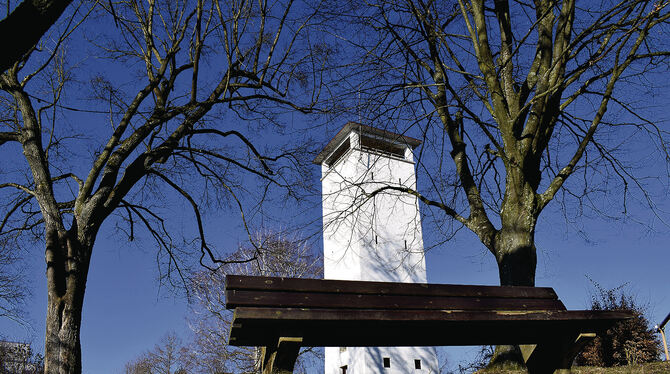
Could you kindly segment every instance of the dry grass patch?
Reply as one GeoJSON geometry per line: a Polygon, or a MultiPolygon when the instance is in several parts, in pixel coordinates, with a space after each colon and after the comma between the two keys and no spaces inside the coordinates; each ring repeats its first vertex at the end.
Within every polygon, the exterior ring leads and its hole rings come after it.
{"type": "MultiPolygon", "coordinates": [[[[635,365],[606,368],[598,367],[573,367],[571,371],[574,374],[670,374],[670,362],[654,362],[650,363],[647,363],[635,365]]],[[[527,371],[523,370],[505,370],[494,369],[490,370],[482,370],[475,372],[478,374],[527,374],[527,371]]]]}

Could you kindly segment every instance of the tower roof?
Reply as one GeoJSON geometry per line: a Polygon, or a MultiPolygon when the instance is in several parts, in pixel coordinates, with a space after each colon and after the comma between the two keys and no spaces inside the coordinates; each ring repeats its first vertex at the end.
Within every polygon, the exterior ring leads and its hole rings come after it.
{"type": "Polygon", "coordinates": [[[358,131],[362,133],[373,135],[388,140],[408,145],[413,149],[420,145],[422,141],[411,137],[395,133],[385,130],[369,126],[354,122],[347,122],[342,128],[328,143],[321,152],[317,155],[313,161],[316,164],[321,164],[336,147],[353,131],[358,131]]]}

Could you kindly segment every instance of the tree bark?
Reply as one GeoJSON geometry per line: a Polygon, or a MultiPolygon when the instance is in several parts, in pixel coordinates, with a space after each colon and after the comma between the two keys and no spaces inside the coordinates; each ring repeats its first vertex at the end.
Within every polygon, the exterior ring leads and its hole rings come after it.
{"type": "MultiPolygon", "coordinates": [[[[526,230],[520,230],[516,228],[503,227],[498,233],[495,242],[495,254],[498,265],[501,286],[535,286],[536,258],[536,249],[534,243],[534,225],[526,230]]],[[[504,369],[524,369],[525,365],[518,345],[498,345],[488,366],[489,368],[504,369]]]]}
{"type": "Polygon", "coordinates": [[[536,256],[536,248],[534,244],[534,226],[523,230],[504,227],[497,234],[495,242],[495,254],[499,272],[500,286],[535,286],[535,276],[537,259],[536,256]]]}
{"type": "Polygon", "coordinates": [[[497,231],[493,240],[491,251],[495,255],[499,270],[500,282],[501,286],[535,286],[536,255],[535,238],[535,229],[540,211],[538,195],[536,191],[541,179],[538,160],[531,157],[524,158],[519,155],[508,160],[506,167],[507,172],[505,186],[505,191],[500,213],[501,223],[501,228],[497,231]]]}
{"type": "Polygon", "coordinates": [[[84,294],[93,240],[82,240],[82,236],[77,235],[76,224],[68,232],[48,233],[46,247],[48,300],[46,322],[45,347],[45,374],[60,374],[81,373],[81,354],[80,331],[84,294]]]}
{"type": "Polygon", "coordinates": [[[0,34],[2,37],[2,49],[3,53],[0,56],[0,73],[2,73],[15,63],[21,60],[25,54],[29,52],[39,41],[43,35],[57,20],[62,14],[72,0],[25,0],[15,8],[13,12],[0,22],[0,34]]]}
{"type": "MultiPolygon", "coordinates": [[[[538,202],[534,190],[528,189],[519,193],[508,184],[508,192],[505,198],[501,215],[502,221],[502,228],[497,232],[493,243],[494,247],[492,251],[495,255],[498,266],[500,282],[500,286],[535,286],[535,277],[537,261],[534,233],[538,214],[536,207],[538,202]]],[[[489,368],[504,369],[524,369],[525,365],[518,345],[498,345],[488,366],[489,368]]]]}

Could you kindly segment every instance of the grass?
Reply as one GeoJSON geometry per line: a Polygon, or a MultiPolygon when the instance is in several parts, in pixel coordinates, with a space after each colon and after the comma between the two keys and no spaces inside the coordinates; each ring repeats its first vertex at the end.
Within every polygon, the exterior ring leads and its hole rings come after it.
{"type": "Polygon", "coordinates": [[[572,374],[666,374],[670,373],[670,362],[652,362],[654,363],[649,363],[627,366],[623,366],[610,368],[588,367],[576,367],[572,369],[572,374]]]}
{"type": "MultiPolygon", "coordinates": [[[[593,367],[573,367],[571,371],[574,374],[670,374],[670,362],[665,361],[626,366],[622,366],[609,368],[593,367]]],[[[526,374],[526,371],[518,370],[484,370],[476,372],[479,374],[526,374]]]]}

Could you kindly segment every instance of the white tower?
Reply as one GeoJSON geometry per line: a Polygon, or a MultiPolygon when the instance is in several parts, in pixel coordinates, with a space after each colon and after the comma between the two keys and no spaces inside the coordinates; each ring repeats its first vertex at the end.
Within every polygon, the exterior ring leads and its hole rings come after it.
{"type": "MultiPolygon", "coordinates": [[[[324,278],[329,279],[426,283],[426,273],[421,224],[417,198],[393,188],[404,187],[416,189],[416,179],[412,150],[422,143],[418,140],[349,121],[336,135],[313,162],[322,166],[322,194],[324,249],[324,278]]],[[[434,347],[326,347],[325,352],[325,374],[378,374],[437,373],[438,363],[434,347]]]]}

